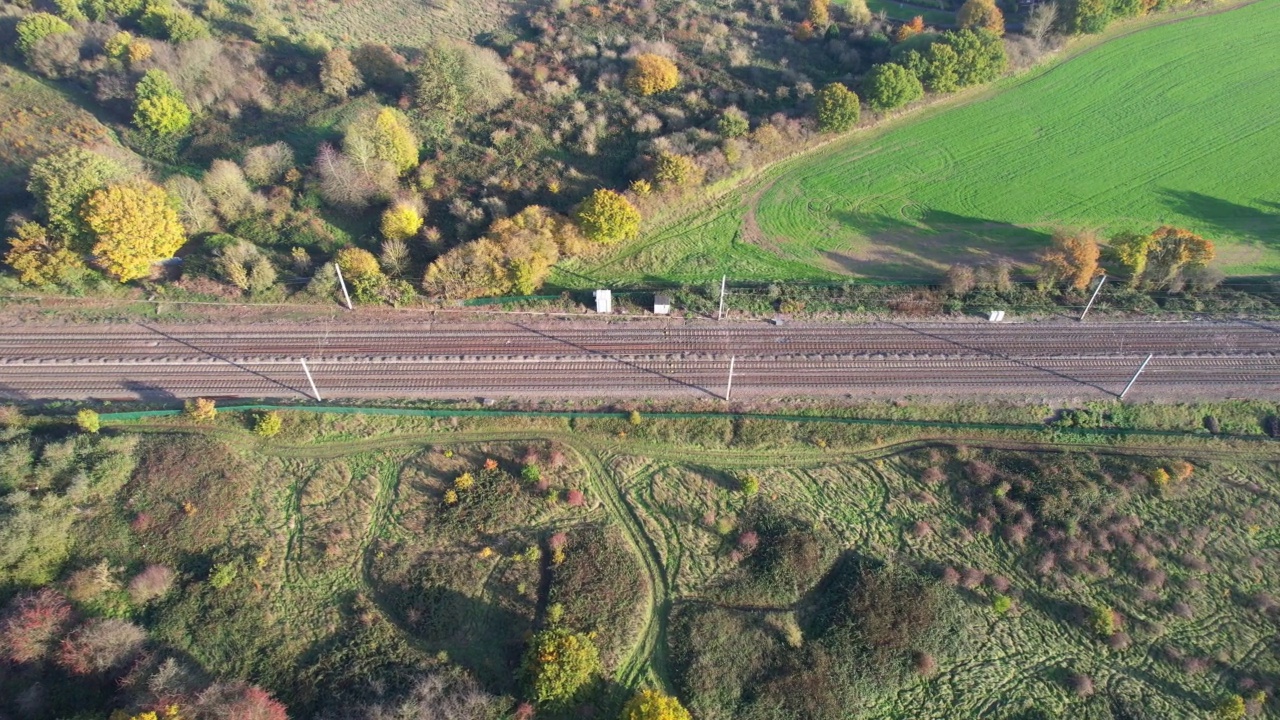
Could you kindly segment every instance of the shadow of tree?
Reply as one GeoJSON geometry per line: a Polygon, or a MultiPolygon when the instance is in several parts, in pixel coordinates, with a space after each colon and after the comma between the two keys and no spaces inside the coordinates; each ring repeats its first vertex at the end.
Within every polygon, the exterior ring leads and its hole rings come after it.
{"type": "MultiPolygon", "coordinates": [[[[1192,191],[1161,190],[1160,194],[1171,209],[1182,215],[1198,219],[1224,233],[1242,237],[1257,243],[1275,247],[1280,245],[1280,212],[1266,212],[1255,207],[1240,204],[1192,191]]],[[[1263,204],[1280,210],[1280,203],[1263,202],[1263,204]]]]}
{"type": "Polygon", "coordinates": [[[821,253],[828,262],[851,274],[918,279],[936,278],[951,264],[978,264],[1002,260],[1023,264],[1031,262],[1035,252],[1046,246],[1052,236],[1044,231],[985,218],[966,216],[942,210],[925,209],[915,217],[899,217],[883,214],[870,215],[844,210],[832,210],[830,217],[845,227],[867,239],[867,246],[855,251],[828,250],[821,253]]]}

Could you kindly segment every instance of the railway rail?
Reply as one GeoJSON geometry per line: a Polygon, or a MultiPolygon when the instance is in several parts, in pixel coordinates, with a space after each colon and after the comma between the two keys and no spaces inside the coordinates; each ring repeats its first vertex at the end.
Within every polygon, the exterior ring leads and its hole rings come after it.
{"type": "Polygon", "coordinates": [[[734,358],[734,397],[821,395],[895,396],[914,395],[978,396],[1009,395],[1117,397],[1148,353],[1155,356],[1129,397],[1280,397],[1280,327],[1256,323],[1050,323],[995,325],[960,323],[845,325],[689,325],[676,322],[602,324],[358,326],[200,326],[125,324],[66,326],[13,326],[0,328],[0,397],[10,399],[104,399],[212,397],[308,397],[312,394],[299,362],[304,357],[324,398],[497,397],[721,397],[725,391],[730,356],[734,358]]]}

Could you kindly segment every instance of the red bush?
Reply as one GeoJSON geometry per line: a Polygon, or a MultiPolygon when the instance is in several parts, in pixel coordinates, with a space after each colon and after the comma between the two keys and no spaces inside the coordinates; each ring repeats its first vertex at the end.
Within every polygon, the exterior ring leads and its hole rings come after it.
{"type": "Polygon", "coordinates": [[[556,550],[564,548],[566,546],[568,538],[566,533],[562,532],[557,532],[548,539],[548,545],[551,550],[556,550]]]}
{"type": "Polygon", "coordinates": [[[64,596],[48,587],[18,597],[10,603],[0,622],[0,653],[14,663],[30,663],[40,661],[48,657],[55,644],[69,631],[75,620],[73,609],[64,596]]]}
{"type": "Polygon", "coordinates": [[[568,491],[566,498],[568,504],[572,507],[580,507],[584,505],[585,501],[584,495],[581,490],[573,489],[568,491]]]}
{"type": "Polygon", "coordinates": [[[146,639],[145,631],[132,623],[117,619],[97,619],[80,626],[62,642],[58,662],[71,673],[81,675],[104,673],[122,668],[140,652],[146,639]]]}
{"type": "Polygon", "coordinates": [[[274,699],[263,689],[240,682],[233,683],[216,683],[200,694],[197,705],[204,715],[231,720],[288,720],[287,710],[284,705],[274,699]]]}
{"type": "Polygon", "coordinates": [[[738,541],[738,547],[745,553],[753,552],[759,546],[759,537],[757,532],[753,531],[746,531],[739,536],[738,541]]]}

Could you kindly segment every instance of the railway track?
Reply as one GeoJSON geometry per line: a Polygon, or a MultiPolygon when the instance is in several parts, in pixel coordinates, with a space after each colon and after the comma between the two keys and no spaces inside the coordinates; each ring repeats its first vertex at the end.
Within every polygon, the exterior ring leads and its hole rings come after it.
{"type": "Polygon", "coordinates": [[[724,394],[730,357],[736,358],[733,396],[832,395],[1058,395],[1114,397],[1123,389],[1147,353],[1155,356],[1131,396],[1190,397],[1280,397],[1280,328],[1254,323],[977,325],[939,324],[840,326],[702,326],[667,323],[632,323],[616,325],[373,326],[239,326],[223,328],[137,325],[42,327],[20,326],[0,329],[0,397],[11,399],[113,399],[208,396],[227,397],[304,397],[312,394],[298,360],[306,357],[322,397],[637,397],[658,396],[719,397],[724,394]]]}

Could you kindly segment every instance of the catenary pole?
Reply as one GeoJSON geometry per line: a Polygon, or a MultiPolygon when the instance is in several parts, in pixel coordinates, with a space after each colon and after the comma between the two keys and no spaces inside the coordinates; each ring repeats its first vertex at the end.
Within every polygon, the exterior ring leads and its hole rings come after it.
{"type": "Polygon", "coordinates": [[[348,310],[353,310],[353,306],[338,263],[335,261],[334,266],[348,310]]]}
{"type": "Polygon", "coordinates": [[[732,386],[736,356],[731,356],[731,360],[729,368],[728,379],[726,387],[725,396],[726,403],[730,400],[730,397],[732,386]]]}
{"type": "Polygon", "coordinates": [[[1091,308],[1107,278],[1105,274],[1101,276],[1100,280],[1079,319],[1081,322],[1083,320],[1091,308]]]}
{"type": "Polygon", "coordinates": [[[719,308],[717,316],[717,320],[722,319],[724,308],[725,292],[727,275],[722,275],[722,282],[720,290],[719,308]]]}
{"type": "Polygon", "coordinates": [[[1120,395],[1119,397],[1122,401],[1129,391],[1134,385],[1153,357],[1153,354],[1149,354],[1120,395]]]}
{"type": "Polygon", "coordinates": [[[317,402],[323,402],[322,398],[319,393],[311,373],[310,372],[305,359],[300,359],[301,365],[308,380],[314,396],[317,402]]]}

